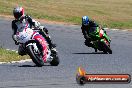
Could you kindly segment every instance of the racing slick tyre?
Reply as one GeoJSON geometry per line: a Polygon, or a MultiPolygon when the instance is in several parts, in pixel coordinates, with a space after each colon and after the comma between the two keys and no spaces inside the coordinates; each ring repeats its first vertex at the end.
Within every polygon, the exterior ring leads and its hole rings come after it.
{"type": "Polygon", "coordinates": [[[36,65],[36,66],[41,67],[44,65],[44,62],[42,58],[42,55],[39,54],[34,52],[34,48],[31,44],[30,46],[27,46],[28,55],[29,55],[32,60],[36,65]]]}
{"type": "Polygon", "coordinates": [[[53,57],[53,60],[50,62],[51,66],[58,66],[60,62],[58,55],[54,54],[50,55],[53,57]]]}
{"type": "Polygon", "coordinates": [[[109,54],[112,54],[112,49],[111,51],[110,47],[108,47],[108,50],[107,50],[109,54]]]}
{"type": "Polygon", "coordinates": [[[111,49],[109,45],[108,47],[108,45],[104,43],[105,44],[103,44],[105,49],[104,50],[103,52],[106,54],[107,53],[112,54],[112,50],[111,49]]]}

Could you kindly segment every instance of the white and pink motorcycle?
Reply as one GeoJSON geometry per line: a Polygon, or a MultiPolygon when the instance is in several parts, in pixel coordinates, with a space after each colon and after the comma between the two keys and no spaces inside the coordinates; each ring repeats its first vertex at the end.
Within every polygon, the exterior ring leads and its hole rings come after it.
{"type": "Polygon", "coordinates": [[[50,63],[52,67],[53,66],[58,66],[59,62],[59,58],[57,54],[58,53],[52,53],[49,48],[48,45],[48,44],[45,39],[45,38],[36,31],[32,29],[28,28],[24,28],[22,29],[17,31],[16,35],[15,36],[15,40],[19,42],[19,44],[24,44],[24,49],[26,52],[30,57],[35,64],[40,67],[44,65],[46,63],[50,63]]]}

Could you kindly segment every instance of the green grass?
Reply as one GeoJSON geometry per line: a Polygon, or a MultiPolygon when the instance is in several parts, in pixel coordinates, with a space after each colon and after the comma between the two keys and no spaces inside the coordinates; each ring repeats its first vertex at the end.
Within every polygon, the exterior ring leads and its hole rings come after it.
{"type": "Polygon", "coordinates": [[[53,21],[69,22],[72,23],[77,24],[81,24],[81,17],[85,15],[87,15],[92,19],[98,22],[98,23],[107,27],[116,28],[132,28],[132,9],[131,11],[132,5],[132,0],[0,0],[0,14],[12,15],[12,10],[17,4],[24,7],[27,14],[31,15],[33,18],[46,19],[53,21]]]}
{"type": "Polygon", "coordinates": [[[0,48],[0,62],[6,62],[17,61],[22,60],[29,59],[29,56],[25,55],[27,56],[23,56],[17,55],[19,54],[14,51],[4,50],[6,49],[0,48]]]}
{"type": "MultiPolygon", "coordinates": [[[[100,24],[106,27],[114,28],[118,28],[125,29],[123,28],[132,29],[132,9],[131,11],[132,5],[132,0],[0,0],[0,14],[5,15],[12,15],[12,11],[15,6],[17,5],[22,6],[25,8],[25,12],[30,15],[34,18],[45,19],[53,21],[67,22],[75,24],[81,24],[81,17],[85,15],[87,15],[92,19],[96,21],[100,24]]],[[[8,51],[2,48],[0,48],[0,61],[9,62],[15,60],[15,61],[18,60],[30,58],[27,56],[23,56],[25,57],[20,56],[16,53],[12,51],[8,51]]]]}

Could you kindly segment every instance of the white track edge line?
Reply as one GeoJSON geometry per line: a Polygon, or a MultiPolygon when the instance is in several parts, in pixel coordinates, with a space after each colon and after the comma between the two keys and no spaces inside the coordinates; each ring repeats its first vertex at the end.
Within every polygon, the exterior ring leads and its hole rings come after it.
{"type": "MultiPolygon", "coordinates": [[[[25,59],[25,60],[16,61],[6,62],[0,62],[0,64],[4,64],[13,63],[20,63],[31,62],[33,60],[29,59],[25,59]]],[[[18,51],[16,50],[7,49],[5,50],[12,51],[18,53],[18,51]]]]}

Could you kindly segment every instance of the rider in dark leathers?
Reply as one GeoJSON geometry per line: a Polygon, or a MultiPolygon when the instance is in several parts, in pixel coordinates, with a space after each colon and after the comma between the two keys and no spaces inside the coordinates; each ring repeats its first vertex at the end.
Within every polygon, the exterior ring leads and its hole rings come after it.
{"type": "MultiPolygon", "coordinates": [[[[22,26],[19,25],[25,25],[23,24],[29,23],[30,24],[29,27],[32,28],[37,29],[40,34],[45,38],[49,45],[49,47],[51,50],[51,51],[56,49],[53,49],[57,46],[54,44],[53,43],[49,35],[48,36],[48,31],[46,27],[42,26],[39,25],[41,24],[37,21],[36,21],[29,16],[24,14],[24,9],[21,7],[16,7],[15,9],[14,7],[13,13],[15,20],[12,21],[12,30],[13,32],[12,37],[15,42],[16,45],[18,45],[18,43],[15,39],[14,35],[16,34],[18,28],[22,26]]],[[[20,55],[25,55],[25,52],[23,48],[23,45],[20,45],[18,49],[19,56],[20,55]]]]}
{"type": "Polygon", "coordinates": [[[103,29],[106,34],[107,34],[105,30],[99,25],[94,21],[89,19],[89,17],[87,16],[83,16],[82,19],[82,27],[81,25],[82,32],[84,36],[85,40],[85,42],[84,42],[86,46],[91,47],[95,49],[96,52],[97,50],[92,43],[91,44],[92,39],[93,38],[89,37],[89,34],[93,32],[94,31],[96,31],[96,27],[98,27],[102,29],[102,31],[103,29]]]}
{"type": "Polygon", "coordinates": [[[83,16],[82,19],[82,27],[81,25],[82,32],[84,36],[85,40],[85,42],[84,42],[86,46],[91,47],[95,48],[94,47],[93,44],[91,42],[91,38],[89,36],[89,31],[90,33],[89,29],[92,27],[99,27],[99,25],[94,21],[89,19],[88,16],[83,16]]]}

